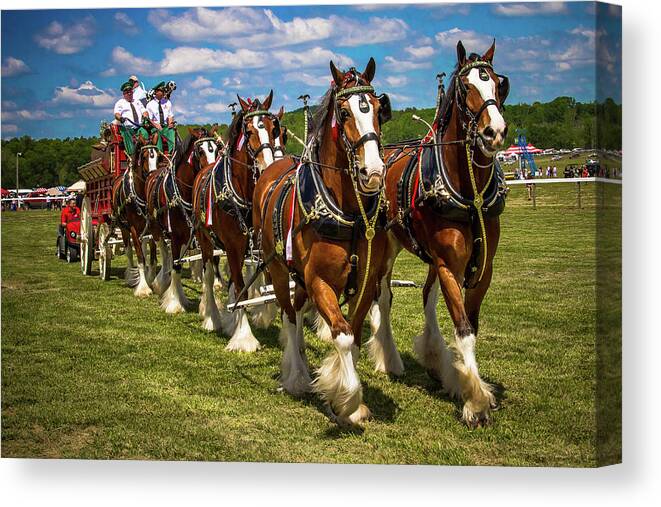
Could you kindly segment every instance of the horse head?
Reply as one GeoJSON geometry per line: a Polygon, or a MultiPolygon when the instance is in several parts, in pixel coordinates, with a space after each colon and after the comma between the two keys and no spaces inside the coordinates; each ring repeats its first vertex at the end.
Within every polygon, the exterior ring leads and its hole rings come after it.
{"type": "Polygon", "coordinates": [[[158,169],[159,163],[162,159],[163,155],[157,148],[156,144],[158,133],[154,133],[149,140],[141,136],[138,135],[135,148],[135,161],[134,166],[136,171],[140,171],[143,176],[158,169]]]}
{"type": "Polygon", "coordinates": [[[462,111],[469,126],[469,134],[472,127],[477,135],[477,145],[485,156],[493,157],[498,149],[502,146],[507,135],[507,125],[501,113],[502,108],[509,92],[509,81],[507,77],[496,73],[493,68],[493,59],[495,51],[495,39],[490,48],[481,56],[474,53],[467,57],[465,48],[460,40],[457,45],[457,69],[455,73],[456,81],[457,107],[462,111]]]}
{"type": "Polygon", "coordinates": [[[334,82],[331,125],[333,130],[333,137],[336,138],[338,131],[343,141],[343,146],[350,164],[350,169],[356,172],[358,183],[363,191],[372,193],[379,190],[382,186],[385,173],[385,166],[381,154],[381,124],[390,119],[390,102],[387,95],[377,96],[371,84],[375,74],[376,62],[371,57],[365,69],[361,74],[352,68],[345,72],[338,69],[331,60],[330,67],[334,82]]]}
{"type": "Polygon", "coordinates": [[[244,146],[253,163],[260,173],[274,161],[277,152],[279,158],[283,156],[282,139],[283,132],[280,126],[280,119],[282,115],[274,115],[268,111],[274,98],[272,89],[269,94],[263,101],[244,99],[237,95],[241,111],[236,118],[240,123],[241,133],[236,148],[239,152],[244,146]]]}
{"type": "Polygon", "coordinates": [[[191,141],[193,145],[192,153],[193,157],[197,159],[197,169],[204,167],[215,162],[218,154],[218,146],[215,137],[215,133],[217,129],[217,125],[214,125],[210,131],[203,127],[192,128],[188,128],[191,141]]]}

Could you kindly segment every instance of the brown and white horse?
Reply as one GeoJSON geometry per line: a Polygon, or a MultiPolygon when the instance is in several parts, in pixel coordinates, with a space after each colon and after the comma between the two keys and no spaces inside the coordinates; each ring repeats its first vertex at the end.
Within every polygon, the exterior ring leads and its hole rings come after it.
{"type": "MultiPolygon", "coordinates": [[[[241,109],[234,117],[229,129],[226,149],[217,162],[201,171],[195,180],[193,194],[193,207],[195,215],[196,236],[201,250],[204,267],[203,290],[199,311],[203,319],[203,329],[210,331],[221,330],[231,338],[226,348],[235,351],[253,352],[258,349],[260,344],[253,334],[245,310],[240,309],[233,313],[219,312],[213,293],[214,277],[216,272],[213,254],[214,246],[223,248],[227,256],[231,282],[229,289],[230,300],[236,298],[245,286],[242,271],[245,257],[252,242],[252,200],[255,183],[266,168],[283,155],[283,132],[280,127],[283,109],[276,115],[268,111],[272,103],[273,91],[263,100],[246,101],[238,97],[241,109]]],[[[265,315],[259,323],[265,328],[274,316],[265,315]]]]}
{"type": "Polygon", "coordinates": [[[154,291],[161,295],[161,307],[168,313],[180,313],[191,306],[185,295],[181,281],[181,272],[182,266],[179,261],[186,247],[192,242],[194,232],[192,208],[192,193],[194,181],[201,167],[214,163],[219,150],[214,135],[216,129],[215,125],[209,133],[204,127],[189,128],[189,135],[180,147],[181,151],[172,163],[149,175],[146,186],[147,204],[150,221],[150,230],[161,251],[162,267],[153,284],[154,291]],[[172,241],[169,250],[164,239],[168,238],[172,241]],[[174,272],[169,277],[172,268],[174,272]]]}
{"type": "Polygon", "coordinates": [[[463,403],[463,420],[471,427],[487,423],[496,401],[490,386],[480,378],[475,353],[480,307],[491,281],[493,265],[500,234],[499,214],[503,211],[506,190],[503,179],[494,166],[494,155],[505,139],[507,127],[500,110],[510,87],[507,78],[494,72],[492,64],[496,41],[483,56],[472,54],[467,58],[461,41],[457,46],[458,63],[447,93],[440,107],[430,135],[413,149],[413,157],[401,156],[390,165],[386,180],[391,232],[387,275],[382,279],[379,303],[371,311],[373,334],[369,346],[377,370],[401,376],[403,365],[393,341],[390,319],[391,292],[389,286],[395,259],[403,247],[422,258],[428,265],[428,274],[423,293],[425,326],[422,334],[414,339],[414,350],[418,360],[431,376],[441,382],[448,393],[463,403]],[[440,288],[454,325],[454,336],[448,348],[441,334],[435,313],[440,288]]]}
{"type": "Polygon", "coordinates": [[[149,270],[146,266],[142,238],[146,230],[148,222],[145,195],[145,186],[147,175],[151,172],[156,171],[163,160],[163,156],[154,144],[149,144],[143,137],[138,136],[135,145],[135,150],[127,168],[113,183],[112,191],[113,223],[120,227],[128,261],[125,277],[128,286],[135,287],[134,295],[138,297],[147,297],[153,293],[149,285],[147,272],[155,269],[156,260],[154,242],[150,241],[152,252],[149,270]],[[138,259],[138,267],[134,265],[132,247],[135,248],[138,259]]]}
{"type": "Polygon", "coordinates": [[[377,67],[372,58],[362,74],[352,68],[345,74],[330,63],[333,83],[316,112],[307,159],[302,162],[289,156],[270,165],[257,183],[254,195],[253,221],[282,313],[281,341],[285,342],[280,379],[285,390],[294,395],[314,389],[330,406],[340,424],[356,424],[369,417],[369,411],[362,401],[362,387],[355,367],[363,322],[384,272],[382,253],[386,246],[386,234],[376,221],[382,216],[384,165],[380,152],[380,128],[386,97],[377,97],[371,84],[377,67]],[[334,350],[323,362],[313,383],[306,363],[303,330],[303,317],[309,301],[315,305],[320,315],[330,327],[334,350]],[[350,320],[345,319],[340,308],[339,300],[343,292],[348,299],[350,320]],[[289,273],[297,283],[293,305],[290,299],[289,273]],[[300,178],[313,178],[317,189],[299,182],[300,178]],[[309,198],[312,208],[303,203],[309,198]]]}

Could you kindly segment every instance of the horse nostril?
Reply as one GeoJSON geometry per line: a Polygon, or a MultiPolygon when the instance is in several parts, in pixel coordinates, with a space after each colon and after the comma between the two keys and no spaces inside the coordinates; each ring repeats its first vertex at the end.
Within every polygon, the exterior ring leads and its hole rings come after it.
{"type": "Polygon", "coordinates": [[[490,126],[487,126],[483,131],[483,135],[488,138],[491,139],[495,138],[495,133],[494,129],[490,126]]]}

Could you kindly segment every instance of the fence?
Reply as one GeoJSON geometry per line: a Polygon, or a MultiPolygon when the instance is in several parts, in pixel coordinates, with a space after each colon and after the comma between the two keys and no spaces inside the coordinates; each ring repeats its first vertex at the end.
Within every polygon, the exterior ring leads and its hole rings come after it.
{"type": "Polygon", "coordinates": [[[576,192],[578,209],[582,207],[582,199],[581,184],[592,183],[606,183],[618,185],[622,185],[622,179],[612,179],[600,177],[588,177],[584,178],[549,178],[507,180],[507,186],[520,185],[524,185],[529,186],[533,209],[536,209],[537,205],[536,190],[536,185],[541,184],[566,183],[576,183],[576,192]]]}

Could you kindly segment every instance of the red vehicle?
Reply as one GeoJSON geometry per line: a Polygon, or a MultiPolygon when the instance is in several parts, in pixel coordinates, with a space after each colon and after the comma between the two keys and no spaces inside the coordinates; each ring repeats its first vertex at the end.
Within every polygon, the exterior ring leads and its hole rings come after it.
{"type": "Polygon", "coordinates": [[[59,229],[56,245],[56,254],[59,259],[64,259],[69,263],[74,262],[80,257],[80,220],[77,219],[67,222],[65,230],[59,229]]]}
{"type": "Polygon", "coordinates": [[[111,229],[112,197],[112,182],[126,169],[128,162],[123,147],[122,137],[116,124],[105,125],[101,142],[93,146],[90,162],[78,168],[78,172],[86,183],[86,188],[81,207],[81,214],[79,230],[77,237],[79,242],[81,270],[84,275],[91,275],[93,261],[98,258],[100,277],[104,280],[109,280],[113,245],[117,241],[109,242],[108,238],[115,235],[111,229]]]}

